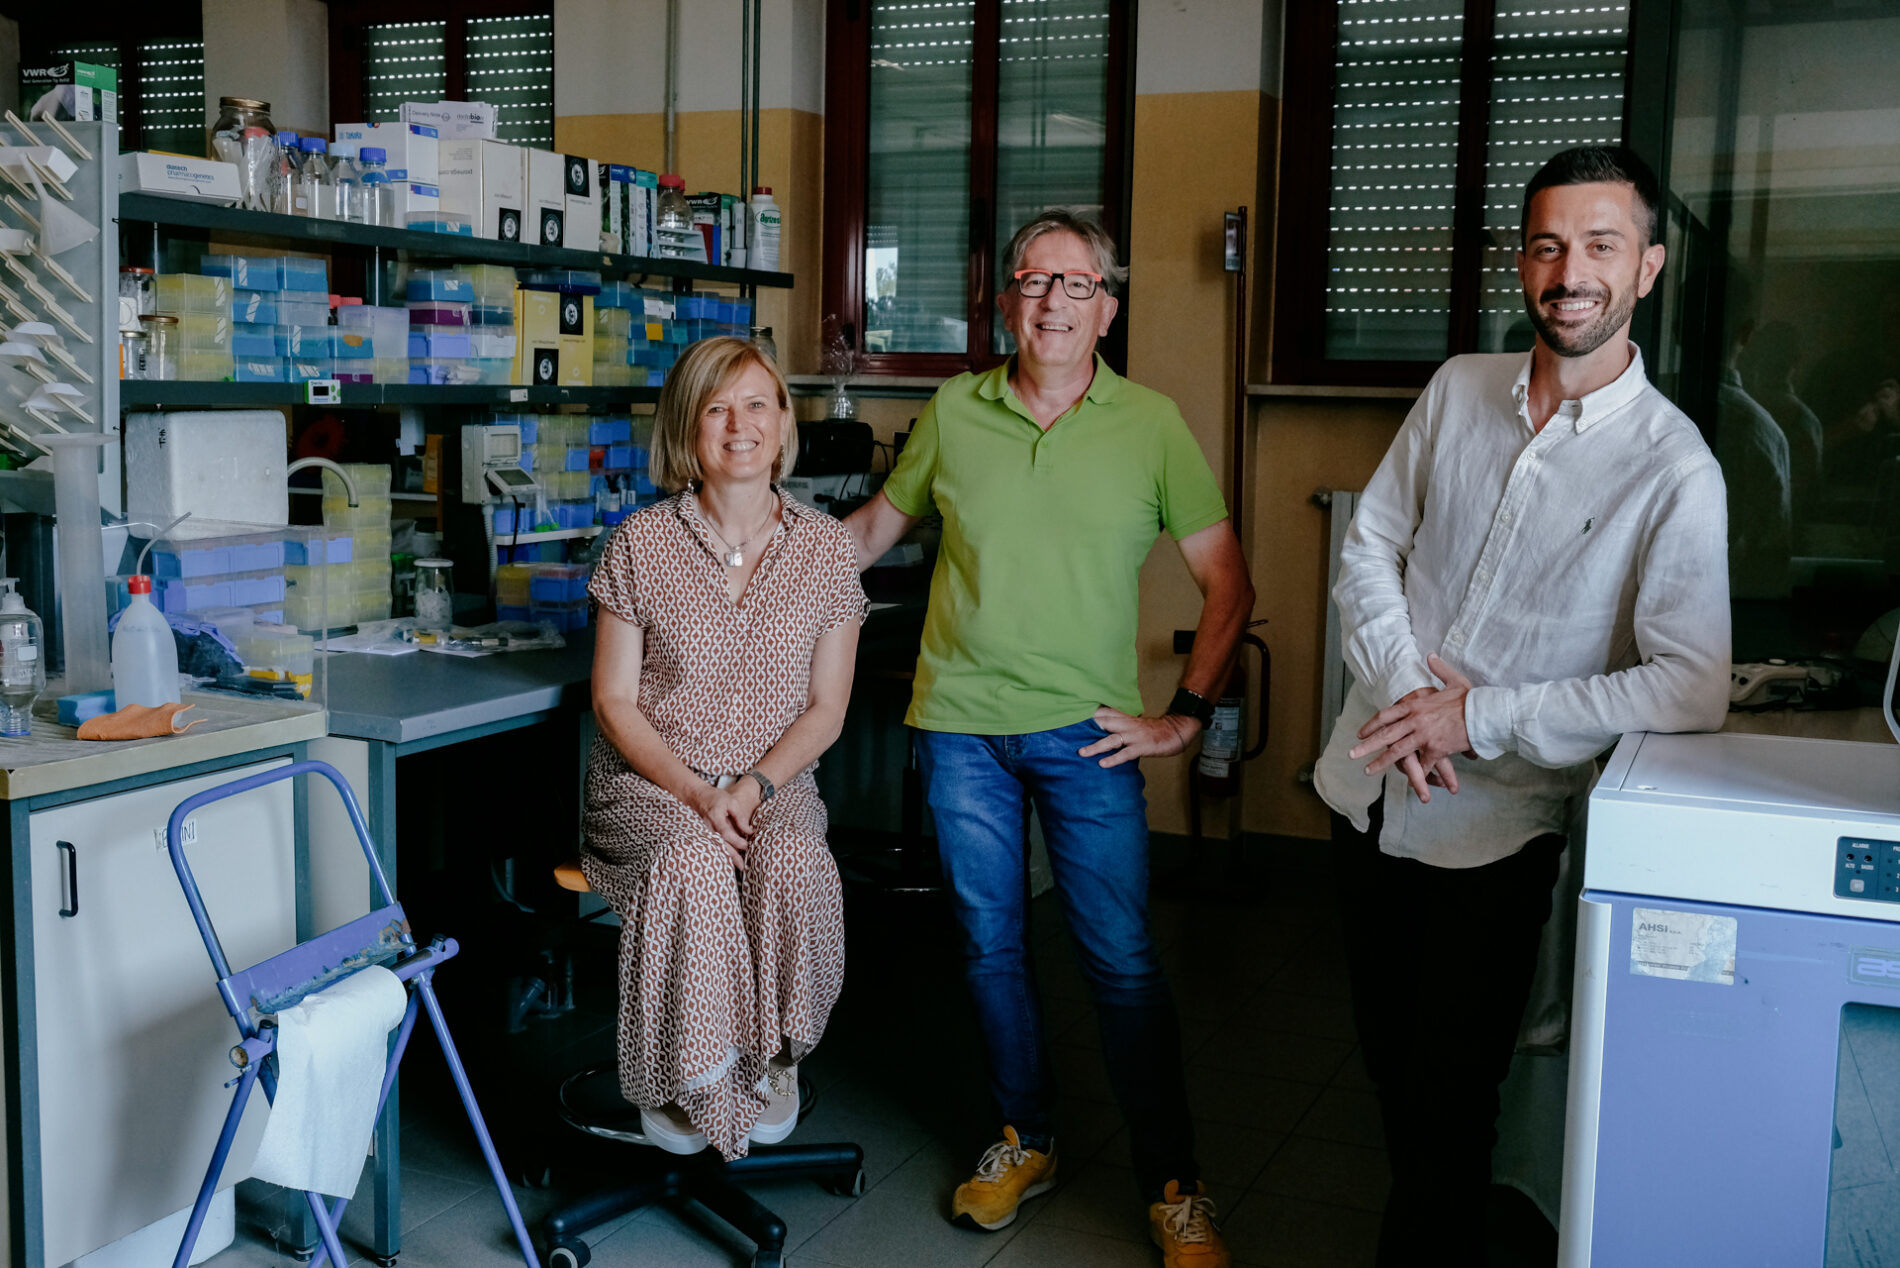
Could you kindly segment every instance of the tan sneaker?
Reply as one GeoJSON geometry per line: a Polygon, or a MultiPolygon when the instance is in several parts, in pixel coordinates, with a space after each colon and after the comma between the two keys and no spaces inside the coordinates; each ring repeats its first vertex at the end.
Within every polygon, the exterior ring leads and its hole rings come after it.
{"type": "Polygon", "coordinates": [[[757,1144],[776,1144],[788,1137],[798,1124],[800,1104],[797,1069],[795,1062],[781,1065],[778,1057],[768,1063],[767,1073],[759,1080],[758,1091],[767,1097],[769,1105],[749,1133],[750,1140],[757,1144]]]}
{"type": "Polygon", "coordinates": [[[1013,1222],[1022,1201],[1051,1190],[1057,1163],[1053,1142],[1047,1153],[1022,1148],[1016,1129],[1005,1126],[1003,1140],[987,1149],[973,1178],[958,1187],[952,1201],[952,1222],[981,1231],[996,1231],[1013,1222]]]}
{"type": "Polygon", "coordinates": [[[1168,1181],[1162,1201],[1152,1204],[1149,1210],[1152,1241],[1163,1250],[1163,1268],[1229,1268],[1230,1257],[1214,1222],[1215,1208],[1213,1201],[1205,1196],[1203,1186],[1197,1183],[1192,1192],[1182,1194],[1176,1181],[1168,1181]]]}

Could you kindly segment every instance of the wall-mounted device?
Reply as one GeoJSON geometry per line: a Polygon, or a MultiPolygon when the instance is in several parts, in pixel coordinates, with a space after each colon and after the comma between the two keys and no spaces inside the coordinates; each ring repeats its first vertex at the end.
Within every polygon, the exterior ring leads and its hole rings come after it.
{"type": "Polygon", "coordinates": [[[461,500],[470,505],[483,505],[496,500],[532,500],[540,490],[532,475],[519,467],[522,451],[519,426],[511,424],[486,424],[461,427],[461,500]]]}

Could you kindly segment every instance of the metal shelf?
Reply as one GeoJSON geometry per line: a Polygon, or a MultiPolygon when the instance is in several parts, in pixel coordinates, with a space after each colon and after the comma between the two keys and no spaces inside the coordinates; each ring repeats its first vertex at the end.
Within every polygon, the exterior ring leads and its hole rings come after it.
{"type": "MultiPolygon", "coordinates": [[[[503,407],[548,407],[566,405],[610,408],[658,402],[660,387],[539,387],[500,385],[342,384],[340,408],[372,408],[385,405],[457,405],[503,407]]],[[[120,405],[126,409],[154,410],[302,405],[305,401],[305,384],[193,381],[124,381],[119,384],[120,405]]]]}
{"type": "Polygon", "coordinates": [[[223,237],[253,237],[313,250],[339,248],[400,250],[415,258],[477,261],[517,266],[595,270],[618,277],[664,277],[772,288],[792,288],[795,279],[788,273],[732,268],[681,260],[628,256],[389,228],[230,208],[145,194],[123,194],[118,201],[118,220],[208,231],[223,237]]]}

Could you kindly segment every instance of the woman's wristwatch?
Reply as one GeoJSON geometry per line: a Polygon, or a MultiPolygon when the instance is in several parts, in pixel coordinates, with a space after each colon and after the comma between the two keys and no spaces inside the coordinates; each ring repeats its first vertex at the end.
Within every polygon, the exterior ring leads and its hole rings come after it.
{"type": "Polygon", "coordinates": [[[1166,712],[1191,718],[1197,721],[1203,729],[1207,728],[1213,719],[1215,711],[1215,704],[1198,693],[1184,687],[1178,687],[1166,712]]]}
{"type": "Polygon", "coordinates": [[[776,791],[775,786],[760,770],[755,767],[743,772],[743,776],[749,776],[757,782],[761,790],[761,803],[770,800],[776,791]]]}

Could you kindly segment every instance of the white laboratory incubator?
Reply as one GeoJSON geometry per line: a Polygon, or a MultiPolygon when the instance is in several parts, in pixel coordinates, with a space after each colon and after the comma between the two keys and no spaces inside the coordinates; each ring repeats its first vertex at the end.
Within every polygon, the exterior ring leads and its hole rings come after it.
{"type": "Polygon", "coordinates": [[[1592,796],[1577,949],[1560,1247],[1563,1268],[1661,1266],[1900,1268],[1900,746],[1734,734],[1632,734],[1622,739],[1592,796]]]}

